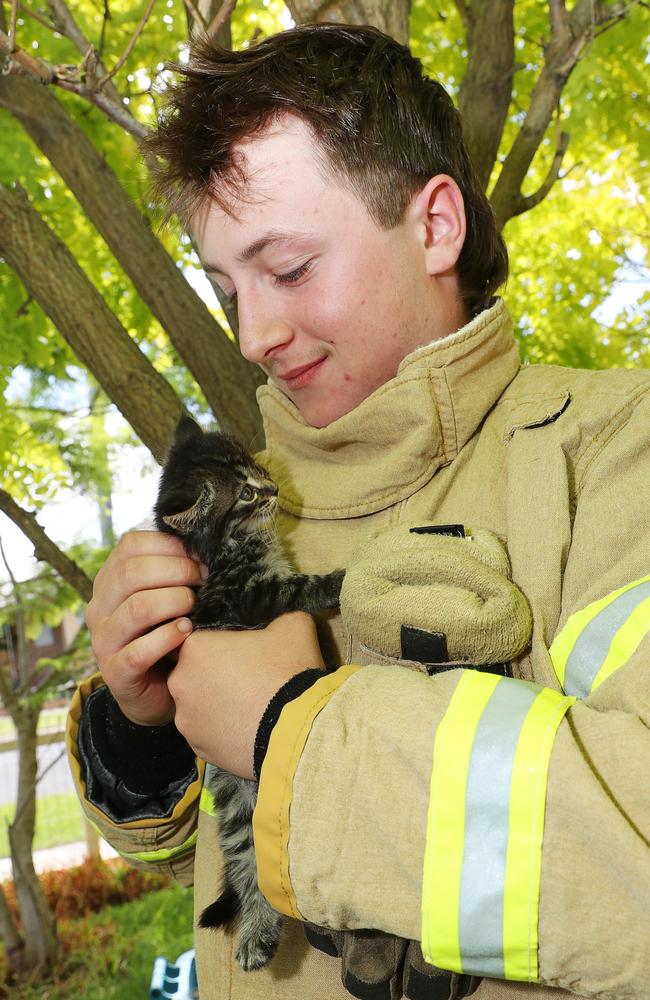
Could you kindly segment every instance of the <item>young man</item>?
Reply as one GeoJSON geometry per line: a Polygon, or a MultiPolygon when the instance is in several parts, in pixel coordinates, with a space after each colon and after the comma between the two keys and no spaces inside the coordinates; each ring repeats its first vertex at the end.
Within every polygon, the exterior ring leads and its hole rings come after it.
{"type": "Polygon", "coordinates": [[[533,366],[521,370],[507,310],[493,294],[506,277],[506,252],[463,147],[457,115],[441,87],[425,78],[407,50],[372,29],[330,25],[296,29],[238,54],[204,48],[194,55],[151,148],[166,160],[158,187],[195,236],[205,268],[238,302],[241,351],[270,377],[258,394],[267,436],[262,460],[282,485],[278,526],[298,567],[311,572],[347,567],[340,616],[318,623],[294,613],[255,633],[189,633],[193,591],[202,575],[175,539],[152,532],[126,535],[98,575],[87,618],[103,676],[83,685],[70,716],[70,757],[88,815],[124,855],[140,866],[163,869],[194,885],[198,912],[219,893],[216,805],[202,789],[205,760],[261,782],[254,831],[260,886],[287,919],[279,951],[267,969],[245,974],[233,960],[233,937],[197,932],[201,998],[449,997],[473,994],[481,1000],[555,996],[561,993],[642,1000],[650,977],[650,797],[647,503],[643,491],[650,480],[650,379],[642,372],[591,373],[533,366]],[[169,675],[160,662],[176,649],[179,662],[169,675]]]}

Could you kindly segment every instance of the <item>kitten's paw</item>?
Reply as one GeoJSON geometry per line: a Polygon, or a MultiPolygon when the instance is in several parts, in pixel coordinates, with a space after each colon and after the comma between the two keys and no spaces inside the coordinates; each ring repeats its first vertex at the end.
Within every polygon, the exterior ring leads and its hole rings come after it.
{"type": "Polygon", "coordinates": [[[235,956],[238,962],[244,971],[253,971],[258,970],[266,966],[273,956],[277,947],[277,940],[270,948],[267,944],[257,941],[250,940],[248,941],[242,941],[236,951],[235,956]]]}

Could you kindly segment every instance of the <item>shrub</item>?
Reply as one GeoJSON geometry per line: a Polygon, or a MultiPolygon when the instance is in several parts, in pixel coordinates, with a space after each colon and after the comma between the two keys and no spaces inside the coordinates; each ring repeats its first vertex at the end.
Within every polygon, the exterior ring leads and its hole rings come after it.
{"type": "MultiPolygon", "coordinates": [[[[109,862],[87,861],[76,867],[46,872],[39,876],[49,904],[58,919],[70,919],[98,911],[108,905],[120,904],[137,898],[146,892],[160,889],[168,885],[171,880],[165,876],[150,874],[128,867],[123,861],[116,859],[109,862]]],[[[10,907],[17,914],[13,881],[5,883],[4,888],[10,907]]]]}

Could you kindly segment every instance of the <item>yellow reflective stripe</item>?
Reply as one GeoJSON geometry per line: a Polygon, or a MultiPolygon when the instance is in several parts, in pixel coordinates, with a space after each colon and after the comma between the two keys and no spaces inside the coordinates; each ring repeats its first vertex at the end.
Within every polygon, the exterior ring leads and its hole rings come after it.
{"type": "Polygon", "coordinates": [[[422,949],[426,961],[454,971],[462,972],[459,933],[459,890],[463,858],[465,817],[465,797],[470,756],[476,729],[486,705],[500,678],[496,675],[472,673],[469,669],[463,674],[435,736],[424,866],[422,910],[422,949]],[[445,803],[445,824],[435,823],[436,813],[440,803],[445,803]],[[447,904],[444,908],[434,904],[438,898],[444,898],[447,904]],[[477,676],[483,678],[483,683],[477,686],[474,680],[477,676]]]}
{"type": "Polygon", "coordinates": [[[531,707],[522,727],[515,756],[510,790],[510,821],[504,893],[504,917],[503,930],[505,979],[533,981],[537,979],[539,885],[541,876],[541,859],[549,761],[556,731],[567,710],[576,699],[564,697],[551,689],[543,688],[531,707]],[[527,934],[522,934],[522,929],[527,929],[527,934]]]}
{"type": "Polygon", "coordinates": [[[562,629],[554,639],[549,651],[556,675],[562,687],[568,694],[585,697],[617,669],[625,663],[650,627],[650,620],[645,599],[650,581],[650,575],[621,587],[570,616],[562,629]],[[628,632],[626,625],[629,618],[634,618],[634,624],[628,632]],[[624,652],[618,653],[611,650],[614,644],[624,652]],[[618,640],[618,633],[624,631],[622,641],[618,640]],[[637,610],[645,606],[645,613],[637,610]]]}
{"type": "Polygon", "coordinates": [[[157,850],[128,853],[123,851],[117,851],[121,856],[129,860],[137,860],[143,862],[152,863],[171,860],[187,853],[194,848],[199,831],[195,830],[185,842],[177,847],[173,848],[162,848],[157,850]]]}
{"type": "Polygon", "coordinates": [[[537,929],[541,857],[548,767],[553,740],[562,717],[575,700],[535,684],[467,670],[462,677],[436,734],[425,852],[422,905],[422,949],[426,961],[455,972],[529,981],[537,980],[537,929]]]}
{"type": "Polygon", "coordinates": [[[215,800],[213,795],[204,785],[201,790],[199,805],[199,810],[209,815],[214,816],[217,812],[215,800]]]}
{"type": "Polygon", "coordinates": [[[650,598],[647,598],[635,609],[627,620],[614,636],[606,657],[592,684],[591,691],[595,691],[609,676],[626,663],[648,631],[650,624],[650,598]]]}

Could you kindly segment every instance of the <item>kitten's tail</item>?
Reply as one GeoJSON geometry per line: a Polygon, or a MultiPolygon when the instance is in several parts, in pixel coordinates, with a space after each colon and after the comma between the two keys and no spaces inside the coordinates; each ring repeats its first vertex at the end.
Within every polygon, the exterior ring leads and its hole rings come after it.
{"type": "Polygon", "coordinates": [[[199,926],[203,928],[231,927],[239,913],[239,901],[232,887],[228,884],[218,899],[204,909],[199,920],[199,926]]]}

